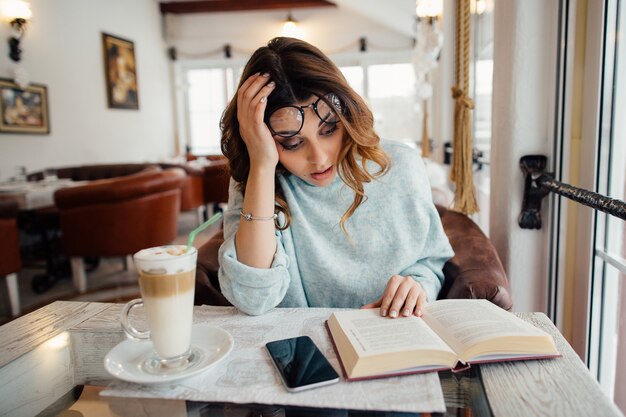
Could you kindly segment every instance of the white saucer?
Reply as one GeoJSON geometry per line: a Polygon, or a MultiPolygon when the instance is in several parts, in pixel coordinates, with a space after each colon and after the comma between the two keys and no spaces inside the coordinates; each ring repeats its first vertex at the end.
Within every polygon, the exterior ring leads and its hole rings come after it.
{"type": "Polygon", "coordinates": [[[221,328],[200,325],[192,327],[191,345],[201,352],[199,363],[187,369],[175,374],[157,375],[146,372],[141,365],[145,358],[153,354],[153,346],[151,341],[143,341],[125,340],[117,345],[106,354],[104,361],[104,367],[111,375],[125,381],[143,384],[158,384],[170,382],[186,378],[204,371],[214,366],[223,360],[233,349],[234,341],[231,335],[221,328]]]}

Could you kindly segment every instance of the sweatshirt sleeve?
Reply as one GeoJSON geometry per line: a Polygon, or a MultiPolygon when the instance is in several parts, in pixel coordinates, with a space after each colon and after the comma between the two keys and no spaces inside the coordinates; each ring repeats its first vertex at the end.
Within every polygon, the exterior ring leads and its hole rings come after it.
{"type": "Polygon", "coordinates": [[[231,178],[229,188],[229,199],[228,208],[224,214],[224,241],[219,251],[220,266],[219,271],[219,281],[221,290],[224,296],[236,307],[247,314],[254,315],[263,314],[280,303],[285,295],[290,283],[290,279],[288,271],[289,260],[283,246],[280,232],[276,230],[276,250],[272,264],[268,269],[251,267],[240,262],[237,258],[235,242],[235,235],[239,225],[243,199],[241,192],[237,190],[235,181],[231,178]]]}
{"type": "Polygon", "coordinates": [[[402,271],[401,275],[413,277],[422,287],[426,293],[428,301],[435,301],[444,281],[443,265],[455,255],[443,228],[440,217],[433,203],[428,177],[423,160],[417,156],[418,161],[414,162],[414,177],[416,205],[419,211],[425,214],[425,236],[415,236],[414,239],[418,240],[417,248],[419,254],[415,263],[402,271]]]}

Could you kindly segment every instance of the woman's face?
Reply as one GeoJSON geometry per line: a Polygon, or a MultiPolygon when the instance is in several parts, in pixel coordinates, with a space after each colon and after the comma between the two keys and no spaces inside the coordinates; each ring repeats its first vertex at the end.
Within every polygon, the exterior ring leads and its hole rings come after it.
{"type": "MultiPolygon", "coordinates": [[[[304,122],[300,131],[293,136],[286,138],[275,134],[274,137],[279,154],[279,161],[289,172],[312,185],[324,187],[332,183],[337,173],[337,164],[342,145],[344,130],[336,115],[329,114],[329,108],[322,101],[318,101],[318,97],[313,95],[307,100],[295,104],[295,106],[304,108],[304,122]],[[318,102],[318,115],[311,104],[318,102]],[[322,121],[320,117],[324,118],[327,122],[322,121]]],[[[281,131],[280,126],[288,117],[300,117],[297,109],[289,108],[290,112],[273,115],[270,123],[275,131],[281,131]]]]}

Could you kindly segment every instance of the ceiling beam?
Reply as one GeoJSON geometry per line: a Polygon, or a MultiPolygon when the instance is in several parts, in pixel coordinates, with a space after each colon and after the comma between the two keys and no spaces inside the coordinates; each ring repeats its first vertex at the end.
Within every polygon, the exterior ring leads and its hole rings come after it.
{"type": "Polygon", "coordinates": [[[336,7],[336,4],[325,0],[200,0],[198,1],[182,1],[160,2],[160,10],[162,14],[170,13],[174,14],[191,13],[205,13],[235,11],[260,10],[281,9],[309,8],[314,7],[336,7]]]}

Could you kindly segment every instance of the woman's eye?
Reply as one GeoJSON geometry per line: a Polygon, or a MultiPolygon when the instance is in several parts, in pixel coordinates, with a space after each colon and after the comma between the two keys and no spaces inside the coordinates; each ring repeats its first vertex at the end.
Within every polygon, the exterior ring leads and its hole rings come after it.
{"type": "Polygon", "coordinates": [[[333,134],[338,128],[338,123],[336,122],[331,124],[328,123],[324,125],[324,129],[320,132],[320,135],[325,136],[329,136],[333,134]]]}
{"type": "Polygon", "coordinates": [[[289,141],[281,143],[280,143],[283,148],[283,149],[288,151],[297,149],[303,142],[304,141],[289,141]]]}

